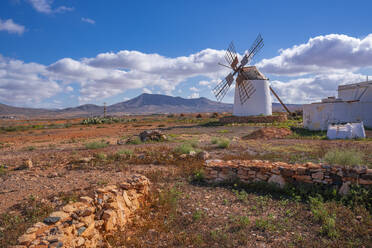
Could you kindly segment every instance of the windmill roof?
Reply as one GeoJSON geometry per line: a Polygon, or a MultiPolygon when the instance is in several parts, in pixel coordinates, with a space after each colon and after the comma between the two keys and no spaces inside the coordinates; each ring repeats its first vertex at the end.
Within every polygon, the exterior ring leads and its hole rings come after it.
{"type": "Polygon", "coordinates": [[[257,66],[249,66],[247,67],[243,67],[242,69],[244,73],[249,80],[264,80],[268,79],[255,67],[257,66]]]}

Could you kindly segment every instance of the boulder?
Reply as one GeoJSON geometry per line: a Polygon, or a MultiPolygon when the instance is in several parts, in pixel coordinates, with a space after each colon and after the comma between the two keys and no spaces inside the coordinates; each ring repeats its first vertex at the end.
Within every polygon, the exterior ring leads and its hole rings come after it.
{"type": "Polygon", "coordinates": [[[275,175],[275,174],[273,175],[269,178],[268,183],[273,183],[277,184],[280,188],[283,188],[284,187],[286,183],[284,178],[280,175],[275,175]]]}
{"type": "Polygon", "coordinates": [[[139,136],[142,142],[151,141],[162,141],[167,140],[167,136],[162,133],[161,131],[157,130],[147,130],[140,133],[139,136]]]}

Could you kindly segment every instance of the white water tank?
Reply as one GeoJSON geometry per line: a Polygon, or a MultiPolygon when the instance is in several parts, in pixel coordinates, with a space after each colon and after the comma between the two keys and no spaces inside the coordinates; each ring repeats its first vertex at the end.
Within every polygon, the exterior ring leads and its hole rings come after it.
{"type": "Polygon", "coordinates": [[[247,101],[243,105],[240,101],[239,90],[237,86],[235,88],[235,92],[233,110],[233,116],[243,116],[268,115],[272,115],[272,105],[270,91],[269,86],[269,82],[266,80],[251,80],[253,85],[256,90],[247,101]]]}

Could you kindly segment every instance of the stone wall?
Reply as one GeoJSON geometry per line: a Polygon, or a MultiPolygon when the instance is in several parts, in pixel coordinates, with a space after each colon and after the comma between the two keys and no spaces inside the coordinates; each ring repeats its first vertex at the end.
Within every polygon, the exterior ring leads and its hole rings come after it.
{"type": "Polygon", "coordinates": [[[354,168],[311,163],[301,164],[289,164],[282,162],[274,162],[258,160],[234,160],[230,161],[214,160],[207,160],[205,166],[205,180],[209,183],[218,183],[231,180],[239,180],[245,183],[260,181],[264,181],[270,183],[277,183],[281,188],[287,183],[293,183],[298,182],[303,183],[322,184],[332,186],[337,186],[340,194],[348,194],[350,184],[358,184],[366,186],[372,186],[372,170],[362,166],[354,168]]]}
{"type": "Polygon", "coordinates": [[[105,237],[118,230],[123,229],[127,222],[130,221],[134,211],[140,207],[144,203],[149,192],[150,181],[145,177],[140,175],[134,175],[119,185],[110,185],[96,190],[93,198],[87,196],[81,197],[79,202],[71,203],[67,204],[58,211],[54,212],[42,222],[37,223],[27,230],[25,234],[19,237],[17,247],[105,247],[109,247],[105,241],[105,237]]]}
{"type": "Polygon", "coordinates": [[[224,124],[235,123],[268,123],[279,122],[283,122],[287,121],[287,115],[285,114],[280,114],[280,115],[260,116],[228,116],[220,118],[219,121],[220,122],[224,124]]]}

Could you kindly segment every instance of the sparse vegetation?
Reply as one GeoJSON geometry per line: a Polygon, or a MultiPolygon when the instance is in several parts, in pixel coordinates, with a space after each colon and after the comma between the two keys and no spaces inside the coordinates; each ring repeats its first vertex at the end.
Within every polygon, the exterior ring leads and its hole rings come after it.
{"type": "Polygon", "coordinates": [[[177,147],[174,150],[174,152],[181,154],[190,154],[190,152],[194,152],[196,153],[200,152],[200,149],[198,149],[198,143],[195,141],[188,141],[181,144],[177,147]]]}
{"type": "Polygon", "coordinates": [[[90,142],[85,144],[85,148],[88,149],[97,149],[104,148],[108,146],[107,142],[103,141],[97,141],[93,142],[90,142]]]}
{"type": "MultiPolygon", "coordinates": [[[[201,119],[191,113],[181,116],[154,115],[137,116],[135,121],[127,117],[121,121],[102,121],[106,125],[82,124],[81,119],[72,120],[68,123],[64,120],[47,121],[39,120],[12,122],[13,127],[24,126],[28,128],[10,128],[12,135],[0,129],[4,136],[0,147],[11,147],[11,149],[2,149],[2,162],[10,168],[0,167],[0,182],[6,186],[0,190],[0,198],[7,204],[12,195],[27,193],[25,199],[8,206],[8,216],[0,215],[0,226],[7,229],[0,229],[0,246],[15,244],[15,240],[32,222],[39,221],[46,212],[40,211],[37,218],[25,218],[23,205],[38,201],[39,192],[35,191],[35,184],[53,188],[59,197],[55,202],[59,207],[62,202],[79,200],[79,195],[68,194],[59,196],[60,177],[70,180],[78,175],[79,180],[74,180],[74,187],[83,186],[85,192],[109,184],[132,172],[143,174],[150,179],[153,189],[148,205],[139,210],[138,215],[126,228],[109,239],[113,247],[242,247],[258,245],[285,247],[369,247],[372,242],[370,233],[372,206],[372,189],[363,186],[351,185],[349,195],[340,196],[336,189],[314,185],[288,184],[282,189],[270,184],[258,182],[247,184],[232,180],[213,186],[205,184],[206,175],[203,160],[198,152],[202,150],[207,151],[210,159],[257,159],[295,163],[318,162],[346,165],[372,165],[371,144],[370,140],[329,141],[325,139],[325,132],[312,132],[301,128],[301,121],[299,116],[284,123],[234,124],[224,125],[215,120],[216,116],[205,114],[201,119]],[[240,140],[229,146],[233,137],[243,137],[259,127],[291,128],[293,134],[283,139],[262,139],[240,140]],[[145,130],[152,130],[163,126],[162,131],[169,138],[167,142],[141,142],[137,135],[145,130]],[[20,183],[14,179],[20,175],[30,187],[13,192],[9,182],[20,183]],[[32,160],[35,170],[15,170],[26,158],[32,160]],[[48,180],[33,181],[32,173],[39,173],[48,180]],[[37,130],[51,128],[69,127],[71,130],[37,130]],[[352,154],[343,154],[352,147],[352,154]],[[13,224],[4,224],[8,218],[13,224]],[[12,156],[9,151],[13,151],[18,156],[12,156]],[[119,139],[118,145],[112,140],[119,139]],[[26,133],[17,132],[29,129],[26,133]],[[331,153],[337,150],[337,156],[331,153]],[[101,150],[86,150],[106,148],[101,150]],[[108,148],[108,139],[111,144],[108,148]]],[[[48,195],[47,201],[54,201],[54,195],[48,195]]]]}
{"type": "Polygon", "coordinates": [[[356,149],[347,149],[349,150],[343,149],[334,149],[327,152],[324,157],[324,161],[330,164],[334,165],[338,165],[355,166],[362,165],[364,162],[364,156],[365,156],[363,152],[355,150],[356,149]]]}
{"type": "Polygon", "coordinates": [[[226,138],[220,138],[214,137],[213,139],[212,137],[211,143],[215,145],[217,145],[217,147],[223,149],[228,148],[230,144],[230,140],[226,138]]]}

